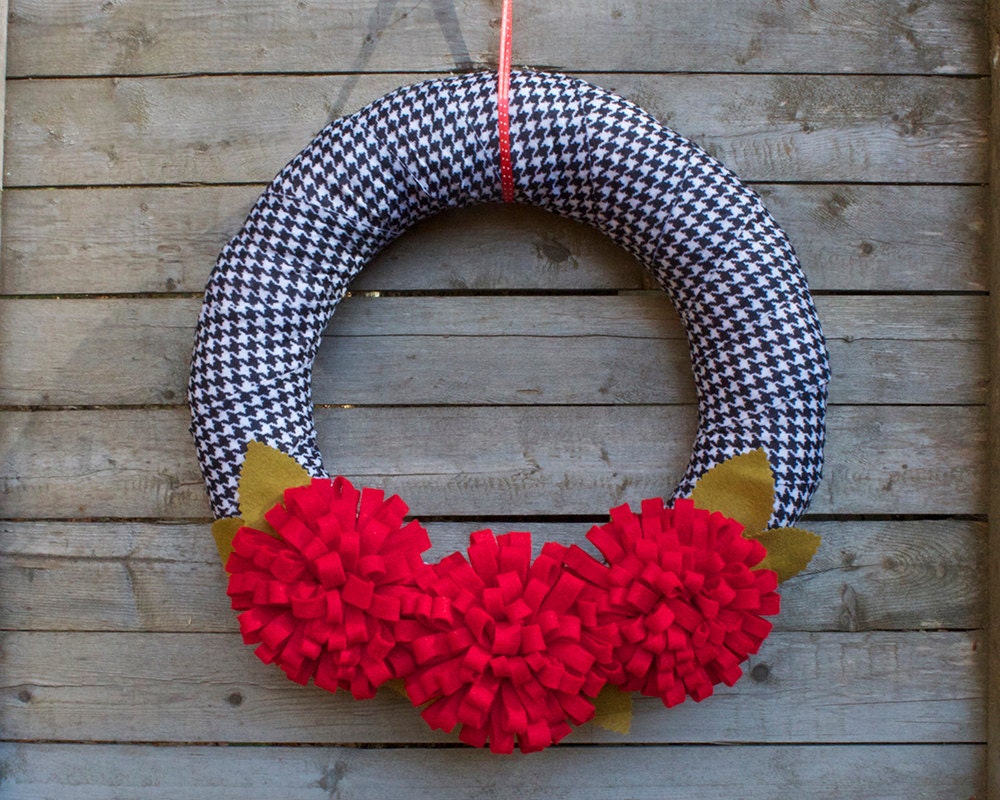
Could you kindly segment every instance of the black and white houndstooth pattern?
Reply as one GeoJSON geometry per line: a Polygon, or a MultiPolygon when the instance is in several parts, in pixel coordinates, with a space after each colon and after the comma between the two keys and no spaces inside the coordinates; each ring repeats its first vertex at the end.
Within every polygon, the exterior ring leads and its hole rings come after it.
{"type": "MultiPolygon", "coordinates": [[[[750,189],[705,152],[620,97],[572,77],[518,70],[511,79],[511,140],[518,200],[594,226],[643,262],[670,296],[687,331],[698,392],[700,425],[689,466],[675,493],[685,495],[705,470],[733,455],[762,446],[769,455],[776,476],[776,506],[771,525],[790,525],[805,509],[820,479],[829,368],[822,331],[802,272],[788,240],[750,189]]],[[[315,476],[325,474],[316,439],[310,395],[312,365],[322,333],[350,281],[379,250],[418,221],[449,207],[500,201],[495,73],[476,73],[406,86],[327,126],[276,178],[257,202],[243,228],[222,251],[208,284],[196,338],[189,389],[195,442],[215,514],[235,515],[238,473],[248,439],[262,440],[292,455],[315,476]]]]}

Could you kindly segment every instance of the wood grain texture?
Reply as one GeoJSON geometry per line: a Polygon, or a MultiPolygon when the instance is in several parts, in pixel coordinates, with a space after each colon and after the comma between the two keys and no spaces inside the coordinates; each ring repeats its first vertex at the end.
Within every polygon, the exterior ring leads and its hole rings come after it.
{"type": "MultiPolygon", "coordinates": [[[[151,187],[58,190],[12,189],[3,194],[3,269],[0,273],[0,294],[37,294],[163,292],[202,292],[210,269],[225,242],[238,231],[262,185],[243,186],[151,187]]],[[[982,186],[759,185],[755,187],[794,243],[814,291],[983,291],[986,287],[986,241],[988,205],[982,186]]],[[[644,275],[631,257],[591,229],[529,207],[494,205],[449,211],[419,225],[388,248],[352,285],[354,289],[383,290],[632,289],[642,287],[644,275]]]]}
{"type": "MultiPolygon", "coordinates": [[[[264,0],[209,7],[188,0],[172,3],[169,10],[152,0],[109,5],[98,0],[57,5],[40,0],[15,0],[12,5],[11,75],[83,75],[194,72],[360,72],[466,69],[474,65],[495,65],[498,8],[486,3],[400,5],[396,2],[341,1],[278,7],[264,0]]],[[[604,0],[577,0],[553,5],[542,0],[519,2],[515,19],[515,62],[550,65],[563,70],[784,72],[799,70],[805,61],[817,72],[984,73],[986,69],[982,5],[971,0],[939,0],[916,4],[898,0],[828,1],[820,8],[804,0],[775,5],[764,0],[691,3],[680,0],[647,0],[622,4],[604,0]]]]}
{"type": "MultiPolygon", "coordinates": [[[[9,26],[8,15],[9,0],[0,0],[0,75],[7,76],[8,40],[8,30],[9,26]]],[[[0,164],[3,164],[5,135],[4,134],[5,114],[4,118],[0,119],[0,164]]],[[[6,80],[0,80],[0,110],[6,110],[6,80]]],[[[0,194],[2,194],[3,182],[2,175],[0,175],[0,194]]]]}
{"type": "MultiPolygon", "coordinates": [[[[256,183],[271,180],[279,168],[301,150],[330,119],[352,111],[392,89],[424,76],[398,74],[351,76],[236,76],[13,81],[9,84],[8,143],[5,166],[8,186],[44,186],[197,183],[256,183]]],[[[712,75],[613,74],[590,76],[594,81],[633,100],[663,122],[686,134],[749,181],[985,183],[989,80],[914,76],[712,75]]]]}
{"type": "Polygon", "coordinates": [[[113,795],[156,800],[268,800],[278,794],[285,800],[466,800],[470,797],[517,797],[527,800],[619,797],[627,780],[628,797],[637,800],[772,800],[776,797],[807,797],[817,800],[842,800],[848,797],[875,800],[910,800],[914,797],[964,798],[978,796],[984,786],[980,745],[663,747],[562,748],[527,757],[500,759],[469,749],[365,749],[326,747],[173,747],[15,743],[0,746],[0,789],[8,800],[101,800],[113,795]]]}
{"type": "Polygon", "coordinates": [[[990,424],[989,452],[991,477],[989,487],[989,567],[988,578],[990,590],[988,621],[990,664],[988,695],[988,753],[987,796],[992,800],[1000,799],[1000,376],[1000,270],[1000,0],[990,0],[988,4],[993,98],[991,113],[991,142],[990,155],[991,187],[990,250],[989,271],[991,280],[989,344],[991,353],[990,424]]]}
{"type": "MultiPolygon", "coordinates": [[[[685,467],[696,428],[695,408],[663,406],[534,407],[320,408],[317,414],[319,442],[331,468],[362,484],[374,484],[401,495],[418,517],[568,514],[605,515],[610,506],[670,493],[685,467]]],[[[0,413],[0,504],[8,518],[187,518],[208,516],[205,492],[188,432],[189,416],[182,409],[122,409],[118,410],[8,411],[0,413]]],[[[830,409],[826,468],[810,510],[819,514],[983,514],[986,508],[986,415],[983,407],[841,406],[830,409]]]]}
{"type": "MultiPolygon", "coordinates": [[[[207,523],[43,522],[0,522],[0,584],[5,588],[0,603],[0,629],[16,630],[231,632],[237,627],[225,593],[225,578],[207,523]]],[[[983,624],[985,581],[985,523],[943,519],[939,521],[807,522],[802,525],[824,537],[822,546],[806,572],[782,584],[782,614],[775,619],[776,629],[786,631],[835,631],[976,629],[983,624]]],[[[434,560],[467,546],[470,531],[488,527],[498,532],[514,528],[531,530],[537,551],[544,541],[583,544],[589,523],[472,520],[462,523],[428,522],[434,548],[426,557],[434,560]]]]}
{"type": "MultiPolygon", "coordinates": [[[[450,404],[671,404],[695,402],[687,340],[666,295],[657,291],[623,296],[571,297],[351,297],[339,306],[314,367],[314,402],[322,404],[385,405],[450,404]]],[[[0,403],[32,406],[153,404],[183,402],[200,299],[0,299],[0,403]]],[[[987,378],[982,297],[820,297],[818,307],[832,355],[832,403],[978,404],[984,402],[987,378]]]]}
{"type": "MultiPolygon", "coordinates": [[[[430,730],[405,699],[387,689],[366,703],[292,683],[276,667],[261,664],[237,634],[174,633],[11,632],[0,634],[4,658],[0,706],[7,738],[64,741],[363,743],[450,742],[453,737],[430,730]]],[[[586,726],[574,733],[572,742],[630,743],[792,742],[982,742],[985,732],[985,645],[977,632],[880,632],[872,633],[774,633],[746,665],[747,675],[733,687],[719,687],[710,702],[683,704],[667,713],[657,699],[636,697],[632,730],[627,737],[586,726]]]]}

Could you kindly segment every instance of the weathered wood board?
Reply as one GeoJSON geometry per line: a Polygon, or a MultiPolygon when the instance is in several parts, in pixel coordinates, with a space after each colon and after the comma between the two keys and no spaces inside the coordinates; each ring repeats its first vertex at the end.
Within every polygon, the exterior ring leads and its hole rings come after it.
{"type": "MultiPolygon", "coordinates": [[[[1000,548],[1000,433],[1000,384],[995,377],[991,382],[989,405],[991,411],[990,462],[991,479],[990,488],[988,564],[989,568],[987,579],[991,588],[987,614],[990,670],[988,704],[988,738],[986,792],[990,798],[1000,797],[1000,680],[997,675],[1000,662],[1000,548]]],[[[990,202],[991,280],[989,342],[992,376],[1000,375],[1000,101],[1000,21],[1000,2],[989,2],[988,7],[989,49],[992,67],[992,89],[990,167],[991,171],[990,202]]]]}
{"type": "MultiPolygon", "coordinates": [[[[0,605],[0,630],[208,632],[235,632],[238,625],[220,588],[221,562],[201,523],[23,521],[0,523],[0,583],[5,589],[0,605]]],[[[774,624],[779,631],[973,630],[981,627],[985,585],[985,524],[979,521],[951,520],[817,521],[810,524],[826,543],[804,574],[782,585],[785,608],[774,624]]],[[[440,558],[466,545],[472,524],[436,521],[430,525],[434,546],[429,556],[440,558]]],[[[544,522],[530,525],[538,541],[580,542],[589,524],[544,522]]],[[[478,520],[476,526],[502,531],[517,525],[500,520],[478,520]]]]}
{"type": "MultiPolygon", "coordinates": [[[[5,295],[58,294],[200,293],[219,250],[240,225],[262,185],[239,186],[42,189],[8,189],[3,198],[4,233],[0,287],[5,295]],[[40,228],[51,234],[39,238],[40,228]]],[[[972,292],[986,289],[986,200],[982,186],[756,184],[772,212],[794,240],[813,291],[903,291],[972,292]]],[[[634,260],[595,231],[532,208],[490,206],[444,212],[393,243],[352,285],[359,290],[407,291],[632,289],[643,287],[643,274],[634,260]]]]}
{"type": "MultiPolygon", "coordinates": [[[[288,5],[259,0],[209,6],[186,0],[165,5],[151,0],[123,4],[89,0],[62,6],[41,0],[14,0],[11,17],[11,76],[171,73],[179,71],[205,73],[397,72],[415,69],[448,70],[495,64],[499,5],[493,2],[408,4],[348,0],[288,5]]],[[[572,0],[554,5],[544,0],[525,0],[518,4],[516,61],[561,69],[610,71],[799,72],[808,64],[814,72],[977,74],[986,71],[984,12],[977,0],[935,0],[917,3],[886,0],[827,3],[823,9],[805,0],[773,3],[762,0],[691,2],[684,0],[643,0],[625,5],[605,0],[572,0]]]]}
{"type": "MultiPolygon", "coordinates": [[[[219,250],[239,226],[263,185],[239,186],[42,189],[8,189],[4,196],[3,270],[0,287],[5,294],[200,293],[219,250]],[[51,233],[39,238],[39,228],[51,233]]],[[[986,287],[986,193],[978,186],[756,184],[771,211],[794,240],[813,291],[983,291],[986,287]]],[[[628,289],[643,287],[643,274],[634,260],[595,231],[532,208],[490,206],[444,212],[393,243],[353,284],[356,289],[405,291],[628,289]]]]}
{"type": "MultiPolygon", "coordinates": [[[[684,333],[664,293],[658,292],[594,297],[352,297],[340,306],[314,368],[314,402],[322,404],[385,405],[428,405],[447,397],[452,404],[692,404],[695,400],[693,379],[686,375],[689,355],[684,333]]],[[[200,299],[176,298],[0,300],[0,402],[25,406],[158,404],[183,398],[200,299]]],[[[984,298],[866,297],[836,295],[819,299],[834,373],[830,399],[833,404],[981,404],[985,399],[984,298]]]]}
{"type": "Polygon", "coordinates": [[[474,749],[396,750],[323,747],[158,747],[146,745],[72,745],[19,743],[0,746],[0,756],[7,768],[6,797],[10,800],[65,800],[66,774],[72,775],[73,800],[103,800],[108,797],[140,797],[155,800],[269,800],[276,785],[286,800],[326,800],[337,796],[363,799],[466,800],[470,797],[505,797],[513,786],[525,800],[619,796],[627,784],[628,797],[637,800],[728,800],[734,796],[750,800],[805,796],[819,800],[868,797],[909,800],[914,797],[957,798],[973,797],[981,785],[976,777],[983,756],[980,745],[877,745],[621,747],[615,746],[565,748],[528,758],[497,759],[474,749]]]}
{"type": "MultiPolygon", "coordinates": [[[[239,183],[268,181],[331,117],[352,112],[390,90],[427,74],[369,74],[356,81],[344,76],[209,76],[15,81],[8,86],[7,144],[4,179],[8,186],[78,186],[196,182],[239,183]]],[[[582,75],[642,105],[652,115],[690,136],[748,181],[985,183],[989,82],[984,78],[957,79],[937,76],[681,75],[615,73],[611,75],[582,75]]]]}
{"type": "MultiPolygon", "coordinates": [[[[373,483],[404,497],[421,518],[570,514],[600,518],[611,506],[669,493],[681,478],[697,428],[694,407],[610,405],[573,407],[530,406],[321,407],[315,412],[320,446],[337,472],[361,483],[373,483]]],[[[187,410],[155,407],[122,409],[3,411],[0,439],[9,476],[0,486],[0,499],[11,518],[121,517],[126,518],[186,518],[207,516],[208,508],[190,437],[187,410]]],[[[986,416],[981,406],[874,406],[832,406],[828,421],[827,466],[810,511],[820,514],[982,515],[986,510],[986,416]]]]}
{"type": "MultiPolygon", "coordinates": [[[[275,669],[266,669],[241,642],[239,634],[60,632],[10,632],[0,636],[8,682],[21,688],[2,699],[6,734],[16,740],[310,742],[393,743],[454,741],[447,734],[431,731],[403,697],[388,689],[364,704],[343,693],[334,695],[315,688],[303,689],[275,669]]],[[[811,742],[898,742],[901,736],[918,743],[981,741],[985,733],[984,654],[978,634],[959,632],[895,632],[841,633],[773,633],[764,649],[747,664],[750,677],[736,688],[718,687],[711,703],[687,703],[665,716],[659,699],[636,698],[629,742],[741,742],[751,730],[754,741],[781,743],[801,737],[811,742]]],[[[589,725],[575,732],[572,742],[618,742],[620,735],[589,725]]]]}
{"type": "MultiPolygon", "coordinates": [[[[991,204],[990,56],[986,6],[979,0],[635,0],[520,0],[515,5],[515,62],[573,72],[632,99],[749,179],[793,240],[812,285],[834,368],[825,476],[804,524],[825,538],[809,570],[785,584],[775,632],[735,686],[670,711],[641,698],[628,736],[584,725],[563,747],[505,760],[464,747],[429,728],[391,691],[365,704],[294,685],[241,645],[209,529],[209,510],[189,435],[184,395],[193,329],[210,266],[265,184],[327,121],[411,80],[495,65],[499,0],[196,3],[10,0],[0,249],[0,798],[129,798],[726,797],[1000,798],[1000,767],[987,778],[987,741],[996,749],[1000,711],[988,718],[987,574],[989,506],[999,507],[987,446],[996,348],[991,204]]],[[[328,329],[313,383],[321,446],[332,469],[401,494],[432,531],[436,557],[463,546],[475,528],[534,530],[537,541],[576,542],[612,505],[670,492],[684,466],[697,421],[686,343],[673,310],[634,260],[589,229],[530,208],[489,206],[447,212],[400,237],[359,278],[328,329]]]]}

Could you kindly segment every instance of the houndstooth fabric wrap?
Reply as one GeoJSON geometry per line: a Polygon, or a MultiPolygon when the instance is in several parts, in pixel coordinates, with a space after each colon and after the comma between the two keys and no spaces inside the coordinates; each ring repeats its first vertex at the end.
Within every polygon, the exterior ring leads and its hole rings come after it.
{"type": "MultiPolygon", "coordinates": [[[[511,137],[517,200],[593,226],[639,259],[669,295],[687,332],[698,397],[699,427],[690,462],[674,496],[686,496],[704,471],[734,455],[762,446],[775,473],[776,501],[771,526],[791,525],[806,507],[821,477],[829,364],[822,332],[805,278],[790,243],[753,192],[703,150],[615,94],[570,76],[515,70],[511,80],[511,137]]],[[[475,73],[405,86],[328,125],[284,168],[258,200],[240,232],[223,248],[208,283],[197,330],[189,385],[192,431],[214,513],[220,517],[236,515],[238,474],[247,442],[255,438],[290,454],[315,476],[326,474],[317,444],[311,401],[311,369],[322,334],[351,279],[389,242],[420,220],[452,207],[500,201],[495,73],[475,73]]]]}

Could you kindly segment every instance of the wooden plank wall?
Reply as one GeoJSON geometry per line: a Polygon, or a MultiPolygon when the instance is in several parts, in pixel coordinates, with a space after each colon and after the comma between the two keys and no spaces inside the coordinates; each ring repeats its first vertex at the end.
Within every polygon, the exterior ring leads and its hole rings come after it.
{"type": "MultiPolygon", "coordinates": [[[[240,645],[208,527],[208,508],[188,434],[183,388],[199,296],[214,258],[265,183],[325,122],[419,77],[494,65],[500,0],[372,0],[199,2],[10,0],[0,285],[0,794],[6,798],[415,798],[422,797],[839,798],[984,797],[986,740],[987,288],[989,67],[982,0],[518,0],[514,61],[579,73],[632,99],[704,146],[755,185],[795,241],[817,298],[833,357],[828,465],[808,522],[825,540],[810,570],[787,584],[778,629],[735,687],[667,713],[652,700],[636,700],[633,731],[624,737],[585,725],[564,746],[530,757],[500,758],[455,745],[391,695],[363,704],[295,686],[240,645]]],[[[525,208],[487,207],[442,215],[395,243],[361,278],[331,325],[315,374],[321,444],[332,468],[399,492],[430,527],[438,553],[457,548],[477,526],[531,528],[539,539],[576,540],[614,504],[669,492],[684,466],[696,422],[685,344],[672,310],[631,260],[592,232],[525,208]]]]}
{"type": "MultiPolygon", "coordinates": [[[[988,709],[987,796],[1000,798],[1000,587],[1000,479],[1000,386],[995,378],[990,384],[990,458],[989,467],[991,475],[989,512],[988,584],[991,588],[988,597],[989,606],[986,615],[989,648],[988,709]]],[[[988,348],[991,354],[990,369],[993,376],[1000,374],[1000,102],[996,102],[1000,95],[1000,1],[993,0],[989,3],[990,57],[992,72],[992,95],[990,129],[990,196],[991,214],[989,266],[990,280],[990,323],[988,329],[988,348]]]]}

